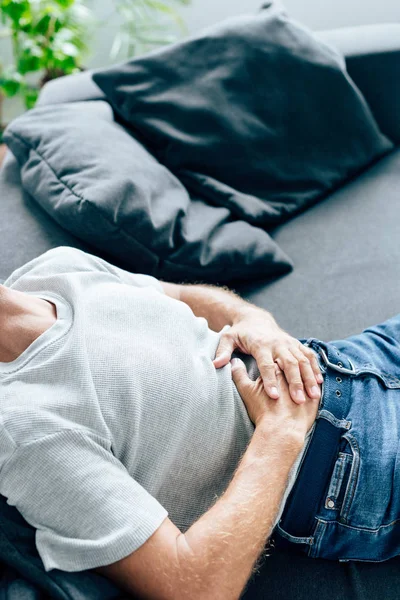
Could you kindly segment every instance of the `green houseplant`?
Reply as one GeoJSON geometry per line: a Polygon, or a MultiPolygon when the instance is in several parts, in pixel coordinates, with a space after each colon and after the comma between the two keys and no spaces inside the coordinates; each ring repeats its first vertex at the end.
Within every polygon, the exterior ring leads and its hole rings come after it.
{"type": "MultiPolygon", "coordinates": [[[[0,0],[0,38],[9,38],[12,51],[11,64],[2,64],[0,59],[0,144],[2,131],[4,127],[2,116],[2,102],[4,97],[21,96],[27,109],[31,108],[35,105],[40,88],[45,82],[60,76],[73,73],[82,69],[82,61],[88,49],[88,34],[94,23],[91,11],[87,8],[86,4],[94,4],[88,0],[85,4],[82,0],[0,0]]],[[[184,21],[176,9],[178,5],[189,5],[191,0],[113,0],[112,4],[113,10],[111,16],[118,15],[120,24],[111,49],[111,57],[114,61],[119,57],[128,58],[147,51],[158,45],[163,45],[175,41],[178,35],[186,31],[184,21]]]]}
{"type": "Polygon", "coordinates": [[[1,22],[0,37],[10,39],[12,54],[11,65],[0,64],[0,129],[2,129],[1,108],[3,97],[22,96],[26,109],[32,108],[36,101],[40,87],[47,81],[56,77],[81,70],[83,57],[87,49],[87,35],[91,19],[91,13],[81,0],[0,0],[0,16],[1,22]]]}

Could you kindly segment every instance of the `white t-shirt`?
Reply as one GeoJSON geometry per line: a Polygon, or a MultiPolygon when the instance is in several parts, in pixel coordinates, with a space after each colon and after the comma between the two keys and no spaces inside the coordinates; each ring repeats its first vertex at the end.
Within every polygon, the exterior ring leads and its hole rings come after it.
{"type": "MultiPolygon", "coordinates": [[[[232,380],[230,364],[218,370],[212,364],[221,334],[210,330],[206,320],[195,316],[186,304],[166,295],[158,280],[150,276],[127,273],[94,256],[69,247],[59,247],[45,253],[14,272],[5,282],[6,286],[55,302],[58,320],[11,363],[0,363],[0,492],[36,530],[36,545],[46,570],[80,571],[112,563],[129,555],[153,534],[167,516],[183,531],[202,515],[226,489],[254,431],[254,427],[232,380]]],[[[295,478],[302,452],[292,469],[278,519],[295,478]]]]}

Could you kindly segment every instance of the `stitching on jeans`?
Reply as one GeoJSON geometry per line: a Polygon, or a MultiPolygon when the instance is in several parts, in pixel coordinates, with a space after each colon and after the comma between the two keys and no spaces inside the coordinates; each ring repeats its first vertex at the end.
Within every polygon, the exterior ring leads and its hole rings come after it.
{"type": "Polygon", "coordinates": [[[393,526],[394,525],[399,522],[400,522],[400,518],[398,518],[391,522],[390,523],[381,525],[377,528],[370,528],[353,526],[337,521],[328,521],[323,519],[319,519],[325,523],[330,524],[334,523],[334,524],[338,526],[343,527],[357,531],[364,531],[370,533],[379,533],[381,529],[393,526]]]}
{"type": "Polygon", "coordinates": [[[353,457],[349,478],[347,484],[340,515],[341,518],[347,521],[349,513],[351,509],[358,483],[360,470],[360,453],[357,441],[352,434],[344,434],[343,438],[347,440],[352,449],[353,457]]]}
{"type": "MultiPolygon", "coordinates": [[[[338,499],[343,483],[343,479],[345,471],[347,464],[350,459],[345,458],[348,454],[339,453],[337,460],[338,468],[338,473],[333,472],[332,477],[335,475],[335,480],[329,485],[328,492],[328,497],[332,497],[336,500],[338,499]]],[[[336,511],[340,509],[340,507],[335,505],[333,508],[327,507],[325,506],[326,509],[336,511]]],[[[335,472],[336,467],[334,467],[335,472]]]]}

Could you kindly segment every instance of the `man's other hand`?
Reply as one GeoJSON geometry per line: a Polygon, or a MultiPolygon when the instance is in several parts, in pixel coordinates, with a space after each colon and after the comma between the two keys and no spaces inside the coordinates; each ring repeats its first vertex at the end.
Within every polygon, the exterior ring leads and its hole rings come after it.
{"type": "Polygon", "coordinates": [[[228,364],[235,349],[239,349],[243,353],[251,355],[255,358],[263,383],[266,393],[273,399],[279,398],[280,392],[275,370],[277,364],[283,372],[288,383],[291,399],[298,404],[305,403],[305,394],[312,398],[319,399],[321,394],[319,385],[323,380],[316,356],[312,349],[304,345],[297,339],[291,336],[279,327],[270,313],[256,307],[248,307],[230,328],[222,334],[213,363],[216,368],[220,368],[228,364]]]}

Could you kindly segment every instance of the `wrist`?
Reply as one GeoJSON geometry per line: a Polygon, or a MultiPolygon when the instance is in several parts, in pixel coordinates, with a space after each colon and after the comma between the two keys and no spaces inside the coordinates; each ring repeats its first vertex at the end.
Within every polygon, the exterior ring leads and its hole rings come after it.
{"type": "Polygon", "coordinates": [[[280,448],[286,448],[289,452],[292,451],[296,454],[301,450],[305,442],[307,433],[298,421],[289,424],[285,422],[284,423],[280,423],[275,420],[272,423],[269,416],[261,418],[256,424],[255,427],[260,436],[270,440],[272,438],[276,441],[280,448]]]}
{"type": "Polygon", "coordinates": [[[235,324],[241,321],[246,320],[255,316],[264,320],[262,321],[269,321],[271,325],[278,327],[277,323],[274,318],[272,314],[265,309],[263,309],[244,300],[243,302],[237,305],[231,316],[232,324],[235,324]]]}

